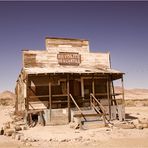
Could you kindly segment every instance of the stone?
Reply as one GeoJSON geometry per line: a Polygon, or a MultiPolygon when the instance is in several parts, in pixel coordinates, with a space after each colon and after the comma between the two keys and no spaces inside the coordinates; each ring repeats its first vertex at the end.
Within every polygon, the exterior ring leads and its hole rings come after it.
{"type": "Polygon", "coordinates": [[[15,130],[17,131],[21,131],[23,129],[21,127],[17,125],[16,127],[15,125],[15,130]]]}
{"type": "Polygon", "coordinates": [[[137,119],[135,120],[134,120],[131,122],[135,125],[139,124],[139,120],[137,119]]]}
{"type": "Polygon", "coordinates": [[[16,135],[15,139],[18,140],[22,139],[21,138],[21,135],[20,134],[16,134],[16,135]]]}
{"type": "Polygon", "coordinates": [[[9,129],[10,127],[10,122],[6,122],[4,125],[4,129],[9,129]]]}
{"type": "Polygon", "coordinates": [[[146,124],[142,124],[143,128],[148,128],[148,124],[144,123],[146,124]]]}
{"type": "Polygon", "coordinates": [[[24,127],[21,129],[26,130],[29,128],[27,126],[22,126],[24,127]]]}
{"type": "Polygon", "coordinates": [[[16,133],[12,133],[12,139],[15,139],[16,135],[16,133]]]}
{"type": "Polygon", "coordinates": [[[138,129],[143,129],[143,125],[141,124],[137,124],[136,127],[138,129]]]}
{"type": "Polygon", "coordinates": [[[67,142],[67,139],[63,139],[59,142],[67,142]]]}
{"type": "Polygon", "coordinates": [[[139,123],[144,124],[148,124],[148,119],[146,118],[141,118],[143,119],[139,119],[139,123]]]}
{"type": "Polygon", "coordinates": [[[50,143],[53,139],[51,138],[49,139],[50,143]]]}
{"type": "Polygon", "coordinates": [[[12,136],[13,133],[15,133],[15,129],[5,129],[4,131],[4,135],[8,136],[12,136]]]}
{"type": "Polygon", "coordinates": [[[4,133],[4,131],[3,126],[0,131],[0,135],[3,135],[4,133]]]}
{"type": "Polygon", "coordinates": [[[27,147],[30,146],[28,147],[32,146],[31,143],[26,142],[25,144],[27,147]]]}
{"type": "Polygon", "coordinates": [[[135,127],[135,125],[131,123],[126,123],[128,124],[122,124],[119,126],[123,129],[134,129],[135,127]]]}
{"type": "Polygon", "coordinates": [[[81,139],[84,137],[80,136],[78,138],[74,138],[76,139],[74,140],[79,142],[83,140],[81,139]]]}
{"type": "Polygon", "coordinates": [[[70,122],[69,125],[70,128],[74,128],[76,124],[75,122],[70,122]]]}

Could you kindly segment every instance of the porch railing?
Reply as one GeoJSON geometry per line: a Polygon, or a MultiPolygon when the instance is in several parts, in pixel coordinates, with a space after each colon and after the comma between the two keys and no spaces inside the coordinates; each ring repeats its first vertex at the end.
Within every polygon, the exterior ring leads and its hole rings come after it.
{"type": "Polygon", "coordinates": [[[97,115],[98,113],[101,118],[102,116],[105,124],[106,126],[106,121],[108,121],[107,117],[105,116],[107,115],[106,112],[106,111],[102,104],[97,100],[95,96],[91,93],[90,96],[90,105],[97,113],[97,115]]]}
{"type": "Polygon", "coordinates": [[[71,94],[69,94],[70,99],[71,99],[77,108],[80,114],[81,114],[85,121],[86,121],[86,119],[82,111],[78,105],[75,100],[71,94]]]}

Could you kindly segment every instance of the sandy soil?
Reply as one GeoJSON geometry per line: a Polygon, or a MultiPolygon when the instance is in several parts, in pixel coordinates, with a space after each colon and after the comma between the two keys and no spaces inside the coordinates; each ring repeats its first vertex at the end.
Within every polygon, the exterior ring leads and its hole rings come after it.
{"type": "MultiPolygon", "coordinates": [[[[69,125],[55,126],[46,126],[44,127],[39,125],[35,127],[20,132],[24,134],[24,139],[28,139],[27,143],[23,141],[19,140],[15,140],[10,137],[2,136],[0,136],[0,147],[3,148],[12,147],[16,148],[33,147],[37,147],[44,148],[48,147],[75,148],[83,147],[90,148],[94,147],[97,148],[119,148],[117,147],[124,148],[147,148],[148,146],[148,128],[146,128],[141,130],[137,129],[122,129],[118,127],[106,128],[108,127],[102,128],[98,128],[83,130],[76,130],[69,127],[69,125]]],[[[126,112],[127,120],[130,121],[136,121],[138,117],[139,118],[148,118],[148,107],[126,107],[126,112]]],[[[1,114],[0,126],[2,127],[5,122],[7,121],[11,121],[10,116],[13,112],[13,108],[8,106],[0,106],[0,116],[1,114]]]]}

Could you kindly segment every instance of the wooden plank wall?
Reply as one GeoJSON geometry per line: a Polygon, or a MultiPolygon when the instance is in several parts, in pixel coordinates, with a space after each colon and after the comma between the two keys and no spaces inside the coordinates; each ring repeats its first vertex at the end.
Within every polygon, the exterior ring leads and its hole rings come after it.
{"type": "Polygon", "coordinates": [[[26,88],[25,90],[25,84],[23,80],[23,76],[21,73],[16,84],[16,89],[15,87],[16,91],[16,97],[17,101],[16,99],[15,110],[16,112],[19,111],[25,110],[25,99],[26,95],[25,97],[25,92],[26,88]]]}
{"type": "MultiPolygon", "coordinates": [[[[51,53],[47,51],[23,51],[23,67],[26,68],[40,67],[41,68],[45,67],[46,68],[51,67],[49,68],[55,67],[59,67],[57,56],[58,53],[57,52],[51,53]]],[[[79,67],[86,68],[84,67],[90,68],[94,67],[95,68],[102,68],[102,67],[106,68],[110,68],[109,53],[95,53],[79,52],[79,53],[81,56],[81,63],[77,66],[79,67]]],[[[70,50],[66,51],[69,52],[69,51],[70,50]]]]}
{"type": "Polygon", "coordinates": [[[62,51],[62,52],[66,50],[74,50],[78,52],[78,51],[85,52],[89,52],[89,41],[87,40],[77,39],[61,38],[46,38],[45,41],[46,50],[50,51],[48,52],[58,51],[56,52],[62,51]]]}

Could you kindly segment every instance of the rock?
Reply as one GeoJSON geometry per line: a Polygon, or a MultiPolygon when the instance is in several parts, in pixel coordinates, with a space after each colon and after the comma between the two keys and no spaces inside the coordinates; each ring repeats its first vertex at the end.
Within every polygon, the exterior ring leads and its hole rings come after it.
{"type": "Polygon", "coordinates": [[[141,124],[137,124],[136,127],[138,129],[143,129],[143,125],[141,124]]]}
{"type": "Polygon", "coordinates": [[[3,135],[4,133],[4,131],[3,126],[0,131],[0,135],[3,135]]]}
{"type": "Polygon", "coordinates": [[[17,125],[16,127],[15,125],[15,130],[18,131],[22,130],[22,128],[21,127],[17,125]]]}
{"type": "Polygon", "coordinates": [[[70,122],[69,125],[70,128],[74,128],[76,125],[76,123],[74,122],[70,122]]]}
{"type": "Polygon", "coordinates": [[[143,128],[148,128],[148,124],[144,123],[146,124],[142,124],[143,128]]]}
{"type": "Polygon", "coordinates": [[[11,128],[10,127],[10,122],[8,122],[4,124],[4,130],[7,129],[11,128]]]}
{"type": "Polygon", "coordinates": [[[135,125],[139,124],[139,120],[137,119],[135,120],[134,120],[131,122],[135,125]]]}
{"type": "Polygon", "coordinates": [[[29,128],[27,126],[22,126],[24,127],[21,129],[26,130],[29,128]]]}
{"type": "Polygon", "coordinates": [[[13,133],[15,133],[15,129],[5,129],[4,131],[4,135],[8,136],[12,136],[13,133]]]}
{"type": "Polygon", "coordinates": [[[33,138],[29,138],[31,137],[27,138],[27,141],[30,142],[37,142],[38,140],[33,138]]]}
{"type": "Polygon", "coordinates": [[[29,136],[27,139],[28,142],[32,142],[32,140],[29,136]]]}
{"type": "Polygon", "coordinates": [[[86,141],[90,141],[92,139],[89,138],[87,139],[86,140],[86,141]]]}
{"type": "Polygon", "coordinates": [[[12,133],[12,139],[15,139],[16,135],[16,133],[12,133]]]}
{"type": "Polygon", "coordinates": [[[21,139],[21,135],[20,134],[16,134],[15,138],[16,140],[20,140],[21,139]]]}
{"type": "Polygon", "coordinates": [[[63,139],[59,142],[68,142],[67,139],[63,139]]]}
{"type": "Polygon", "coordinates": [[[81,136],[77,138],[75,138],[75,141],[80,141],[78,142],[82,141],[82,138],[84,137],[81,136]]]}
{"type": "Polygon", "coordinates": [[[50,142],[54,139],[50,138],[49,141],[50,142]]]}
{"type": "Polygon", "coordinates": [[[79,133],[81,132],[77,129],[76,128],[75,133],[79,133]]]}
{"type": "Polygon", "coordinates": [[[135,125],[131,123],[125,123],[127,124],[122,124],[121,123],[120,128],[125,129],[134,129],[135,127],[135,125]]]}
{"type": "Polygon", "coordinates": [[[139,123],[144,124],[148,124],[148,119],[146,118],[141,118],[143,119],[139,119],[139,123]]]}
{"type": "Polygon", "coordinates": [[[25,144],[28,148],[28,146],[32,146],[31,143],[26,142],[25,144]]]}

